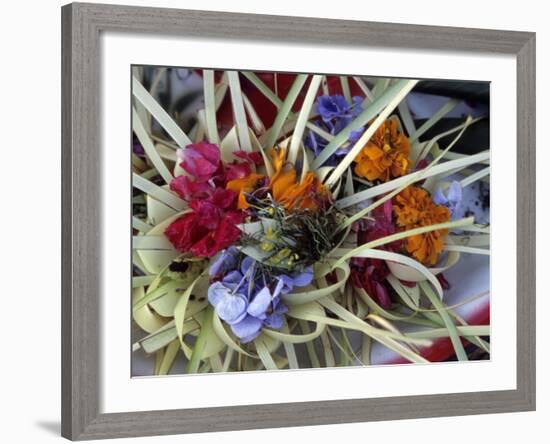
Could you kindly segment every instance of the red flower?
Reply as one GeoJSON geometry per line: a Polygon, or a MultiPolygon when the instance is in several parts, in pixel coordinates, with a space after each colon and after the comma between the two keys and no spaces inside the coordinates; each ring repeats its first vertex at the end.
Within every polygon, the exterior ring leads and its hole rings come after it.
{"type": "Polygon", "coordinates": [[[194,212],[192,213],[188,213],[177,219],[168,226],[164,233],[176,250],[183,252],[187,252],[191,250],[192,246],[205,236],[208,234],[208,229],[198,223],[199,215],[194,212]]]}
{"type": "Polygon", "coordinates": [[[236,242],[240,237],[241,231],[235,226],[243,221],[243,216],[241,211],[232,211],[226,213],[216,224],[216,228],[208,233],[208,235],[201,238],[196,244],[192,246],[190,250],[195,256],[202,257],[212,257],[217,254],[220,250],[227,248],[236,242]]]}
{"type": "Polygon", "coordinates": [[[177,251],[184,252],[190,252],[199,257],[212,257],[219,251],[228,247],[239,239],[241,233],[236,225],[242,222],[244,218],[244,213],[235,209],[236,194],[232,191],[220,188],[215,188],[208,199],[198,200],[192,200],[189,205],[193,212],[184,215],[177,219],[168,226],[164,233],[177,251]]]}
{"type": "Polygon", "coordinates": [[[445,277],[444,277],[443,273],[440,273],[436,275],[436,277],[444,290],[449,290],[451,287],[449,283],[445,277]]]}
{"type": "Polygon", "coordinates": [[[246,213],[237,209],[236,192],[225,188],[228,181],[249,177],[254,167],[262,163],[261,155],[257,153],[249,153],[242,151],[235,151],[234,156],[244,159],[243,162],[234,162],[224,167],[221,162],[221,156],[219,148],[215,145],[204,142],[190,144],[183,150],[179,150],[178,154],[183,160],[181,165],[194,179],[184,175],[174,178],[170,184],[170,189],[188,202],[192,212],[185,214],[170,224],[165,231],[166,236],[177,250],[181,252],[190,252],[197,257],[212,257],[219,251],[228,247],[233,244],[240,238],[241,232],[236,225],[242,222],[246,213]]]}
{"type": "Polygon", "coordinates": [[[419,171],[425,169],[429,164],[428,160],[424,159],[423,159],[419,161],[418,162],[414,170],[417,171],[419,171]]]}
{"type": "Polygon", "coordinates": [[[234,151],[233,154],[234,156],[245,160],[253,164],[258,167],[259,166],[263,165],[264,162],[262,156],[259,152],[249,152],[241,150],[237,151],[234,151]]]}
{"type": "MultiPolygon", "coordinates": [[[[233,191],[222,188],[215,188],[209,200],[214,206],[220,209],[229,209],[234,206],[236,195],[233,191]]],[[[191,206],[195,205],[200,205],[205,201],[199,201],[198,204],[192,202],[191,206]]]]}
{"type": "Polygon", "coordinates": [[[387,266],[384,261],[378,259],[364,258],[353,258],[351,264],[351,277],[352,283],[355,287],[362,288],[383,308],[387,309],[391,308],[392,303],[385,280],[389,273],[387,266]]]}
{"type": "Polygon", "coordinates": [[[221,156],[219,148],[215,145],[204,142],[199,142],[199,143],[187,145],[184,150],[179,150],[178,154],[182,157],[183,161],[180,165],[186,171],[193,176],[194,176],[197,182],[205,182],[212,178],[221,166],[220,162],[221,156]]]}
{"type": "MultiPolygon", "coordinates": [[[[389,199],[381,205],[374,209],[371,213],[372,220],[363,221],[358,232],[358,246],[393,234],[397,231],[396,230],[392,217],[392,201],[389,199]]],[[[401,241],[396,241],[384,245],[378,248],[390,251],[398,251],[401,245],[401,241]]]]}
{"type": "MultiPolygon", "coordinates": [[[[382,260],[367,258],[354,258],[351,262],[351,277],[352,283],[355,287],[362,288],[383,308],[387,309],[391,308],[391,300],[389,291],[385,281],[389,273],[386,263],[382,260]]],[[[392,220],[392,203],[389,199],[370,213],[373,219],[362,223],[358,232],[358,246],[384,237],[395,233],[396,230],[392,220]]],[[[399,249],[401,245],[401,241],[397,241],[378,247],[388,251],[395,251],[399,249]]]]}

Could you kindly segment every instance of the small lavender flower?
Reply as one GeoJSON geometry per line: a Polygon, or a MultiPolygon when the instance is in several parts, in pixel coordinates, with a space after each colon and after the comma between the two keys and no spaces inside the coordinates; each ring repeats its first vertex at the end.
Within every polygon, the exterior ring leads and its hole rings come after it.
{"type": "Polygon", "coordinates": [[[303,272],[299,272],[288,275],[281,275],[277,277],[283,281],[284,285],[281,291],[284,295],[293,291],[294,286],[303,287],[308,285],[312,282],[313,278],[313,269],[311,266],[306,268],[303,272]]]}
{"type": "Polygon", "coordinates": [[[237,291],[237,288],[233,288],[225,283],[219,281],[212,284],[208,290],[208,299],[211,305],[213,305],[218,316],[230,325],[235,324],[243,320],[246,315],[246,311],[248,307],[248,298],[242,293],[237,291]]]}
{"type": "Polygon", "coordinates": [[[241,339],[241,342],[246,343],[256,338],[261,332],[262,327],[265,325],[272,328],[280,328],[283,323],[282,314],[288,309],[280,303],[279,295],[282,287],[282,281],[279,281],[272,293],[266,285],[254,296],[254,298],[248,305],[246,312],[246,316],[239,322],[230,326],[234,334],[241,339]]]}
{"type": "Polygon", "coordinates": [[[232,246],[227,249],[222,251],[217,258],[211,265],[209,269],[209,275],[212,277],[222,274],[224,274],[228,271],[236,268],[238,264],[238,259],[239,251],[236,247],[232,246]]]}
{"type": "Polygon", "coordinates": [[[268,286],[264,286],[254,297],[247,309],[247,315],[238,323],[231,325],[231,329],[242,342],[249,342],[258,336],[264,326],[273,329],[280,329],[284,322],[283,314],[287,312],[288,308],[281,302],[280,295],[290,293],[295,286],[302,287],[310,284],[313,278],[313,269],[310,267],[303,272],[300,272],[289,275],[282,275],[275,277],[277,284],[272,292],[268,286]]]}
{"type": "MultiPolygon", "coordinates": [[[[221,281],[215,282],[208,288],[208,299],[211,305],[213,305],[219,317],[231,325],[235,324],[243,320],[246,315],[249,304],[251,289],[253,285],[253,276],[255,265],[253,260],[249,261],[246,259],[242,261],[240,270],[235,269],[228,272],[221,281]]],[[[228,249],[219,257],[227,257],[230,263],[232,259],[232,252],[228,249]]],[[[214,264],[215,266],[220,260],[219,258],[214,264]]]]}
{"type": "Polygon", "coordinates": [[[442,186],[438,187],[435,192],[433,196],[433,202],[438,205],[446,206],[450,210],[452,219],[456,219],[458,217],[458,213],[462,199],[462,187],[458,181],[453,181],[449,186],[446,192],[444,190],[442,186]]]}

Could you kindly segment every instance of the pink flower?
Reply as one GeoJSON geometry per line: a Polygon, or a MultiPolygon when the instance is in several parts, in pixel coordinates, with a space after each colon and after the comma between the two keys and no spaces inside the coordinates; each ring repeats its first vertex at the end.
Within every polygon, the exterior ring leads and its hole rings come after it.
{"type": "Polygon", "coordinates": [[[235,157],[245,160],[243,162],[235,162],[225,165],[225,181],[227,182],[238,179],[242,179],[249,176],[257,167],[263,165],[263,159],[260,153],[256,152],[250,152],[240,150],[232,152],[235,157]]]}
{"type": "Polygon", "coordinates": [[[227,183],[233,180],[240,179],[247,177],[251,174],[252,170],[251,165],[247,162],[236,162],[225,165],[225,179],[227,183]]]}
{"type": "Polygon", "coordinates": [[[211,257],[221,250],[229,247],[240,238],[241,232],[237,227],[244,219],[246,212],[237,209],[237,195],[234,191],[225,188],[228,181],[248,177],[256,165],[261,165],[263,161],[260,154],[241,151],[234,152],[235,156],[245,161],[222,165],[220,149],[215,145],[200,141],[200,143],[188,145],[184,150],[178,150],[178,156],[182,159],[181,166],[191,177],[184,175],[174,178],[170,184],[170,189],[187,201],[192,212],[185,214],[171,223],[165,231],[165,235],[176,249],[181,252],[189,252],[198,257],[211,257]]]}
{"type": "Polygon", "coordinates": [[[170,188],[182,198],[188,201],[195,199],[204,199],[210,197],[216,187],[225,188],[226,182],[247,177],[259,166],[263,164],[263,159],[260,153],[256,152],[237,151],[233,152],[233,156],[245,160],[241,162],[235,161],[224,166],[221,162],[221,154],[219,148],[215,145],[204,142],[200,142],[196,144],[190,144],[184,149],[178,150],[178,156],[182,161],[180,165],[191,177],[184,175],[174,178],[170,184],[170,188]]]}
{"type": "Polygon", "coordinates": [[[180,165],[181,167],[191,175],[194,176],[197,182],[205,182],[211,179],[221,166],[220,162],[221,156],[219,148],[215,145],[204,142],[199,142],[199,143],[187,145],[184,150],[178,150],[178,154],[183,160],[180,165]]]}
{"type": "Polygon", "coordinates": [[[183,199],[188,201],[192,199],[204,199],[211,196],[215,188],[207,182],[197,182],[184,175],[174,178],[170,183],[170,189],[178,194],[183,199]]]}

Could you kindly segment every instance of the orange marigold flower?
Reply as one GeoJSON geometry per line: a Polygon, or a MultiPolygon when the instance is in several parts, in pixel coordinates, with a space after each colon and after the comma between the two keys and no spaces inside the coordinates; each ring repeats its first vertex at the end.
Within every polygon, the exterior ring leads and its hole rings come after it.
{"type": "MultiPolygon", "coordinates": [[[[448,208],[434,203],[427,191],[421,188],[412,186],[406,188],[394,198],[393,212],[396,217],[396,224],[403,231],[426,226],[447,222],[451,220],[451,214],[448,208]]],[[[411,236],[405,239],[405,249],[415,258],[422,263],[429,265],[435,265],[439,255],[442,251],[444,247],[444,238],[449,230],[444,229],[411,236]]]]}
{"type": "Polygon", "coordinates": [[[403,133],[398,130],[396,119],[388,119],[379,127],[369,141],[355,158],[355,172],[358,176],[363,177],[370,181],[379,180],[386,182],[392,178],[403,176],[408,172],[411,162],[408,157],[410,149],[410,143],[407,137],[403,133]]]}
{"type": "Polygon", "coordinates": [[[273,198],[287,210],[298,209],[304,210],[307,209],[314,211],[319,208],[319,204],[329,199],[330,193],[313,172],[308,172],[303,179],[298,184],[296,172],[293,166],[284,164],[285,152],[283,149],[273,149],[271,152],[272,162],[275,172],[270,182],[273,198]]]}
{"type": "Polygon", "coordinates": [[[228,181],[225,188],[234,192],[238,195],[238,209],[246,209],[250,207],[246,199],[245,193],[249,193],[255,190],[258,186],[263,180],[265,176],[261,174],[252,173],[247,176],[243,178],[235,179],[228,181]]]}

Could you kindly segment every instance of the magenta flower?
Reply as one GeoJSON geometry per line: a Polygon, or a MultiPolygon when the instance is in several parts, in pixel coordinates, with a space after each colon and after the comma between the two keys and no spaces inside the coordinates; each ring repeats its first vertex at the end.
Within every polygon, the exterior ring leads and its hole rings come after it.
{"type": "MultiPolygon", "coordinates": [[[[352,283],[355,287],[362,288],[382,307],[386,309],[390,309],[392,303],[386,281],[389,271],[386,264],[383,260],[367,258],[354,258],[351,262],[351,277],[352,283]]],[[[358,233],[358,245],[362,245],[395,233],[396,230],[392,218],[392,202],[391,198],[371,212],[373,220],[363,221],[360,226],[358,233]]],[[[378,247],[388,251],[397,251],[401,245],[401,241],[397,241],[378,247]]]]}
{"type": "Polygon", "coordinates": [[[195,199],[206,199],[211,196],[215,189],[209,182],[198,182],[191,179],[188,176],[182,175],[174,178],[170,183],[170,189],[178,194],[183,199],[189,201],[195,199]]]}
{"type": "Polygon", "coordinates": [[[351,264],[352,268],[351,275],[352,284],[358,288],[363,288],[369,295],[373,299],[384,309],[390,309],[392,304],[389,292],[385,280],[389,273],[387,266],[384,261],[378,259],[364,258],[354,258],[351,264]]]}
{"type": "Polygon", "coordinates": [[[251,165],[247,162],[234,162],[225,165],[225,179],[227,182],[233,180],[242,179],[250,175],[252,171],[251,165]]]}
{"type": "Polygon", "coordinates": [[[263,165],[264,163],[262,156],[259,152],[249,152],[241,150],[233,151],[233,155],[246,161],[251,164],[253,164],[257,167],[263,165]]]}
{"type": "Polygon", "coordinates": [[[205,182],[209,180],[213,177],[220,167],[220,162],[221,156],[219,148],[215,145],[204,142],[199,142],[199,143],[187,145],[184,150],[178,150],[178,156],[183,160],[180,165],[187,172],[191,175],[194,176],[197,182],[205,182]]]}

